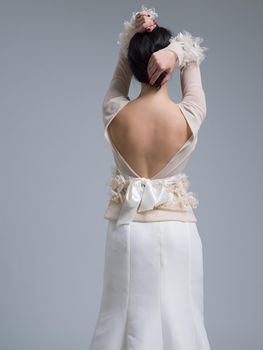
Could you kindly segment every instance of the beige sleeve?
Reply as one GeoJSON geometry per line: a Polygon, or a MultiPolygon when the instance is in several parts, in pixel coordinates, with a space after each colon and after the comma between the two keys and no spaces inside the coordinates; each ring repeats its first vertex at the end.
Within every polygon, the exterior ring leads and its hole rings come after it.
{"type": "Polygon", "coordinates": [[[125,58],[124,53],[122,49],[119,50],[117,65],[116,63],[116,65],[108,88],[103,100],[103,103],[106,103],[111,99],[118,96],[123,96],[127,98],[128,96],[130,84],[132,76],[132,73],[128,64],[127,58],[125,58]]]}
{"type": "Polygon", "coordinates": [[[128,64],[127,58],[126,58],[122,49],[120,49],[119,52],[118,60],[116,65],[108,88],[103,99],[102,106],[102,110],[103,120],[105,128],[105,136],[108,141],[107,128],[111,121],[116,115],[130,100],[128,96],[132,73],[128,64]]]}
{"type": "Polygon", "coordinates": [[[197,120],[197,124],[201,124],[206,116],[207,111],[206,104],[206,100],[205,93],[203,88],[201,75],[200,66],[196,61],[180,69],[180,79],[181,83],[182,99],[180,103],[184,106],[192,107],[192,109],[196,116],[197,120]]]}
{"type": "Polygon", "coordinates": [[[185,32],[184,34],[180,33],[177,37],[173,37],[170,44],[166,47],[177,54],[178,59],[177,66],[180,70],[180,78],[182,97],[179,106],[183,107],[186,117],[194,134],[196,134],[206,116],[207,111],[205,93],[203,88],[200,67],[201,62],[205,59],[204,51],[208,49],[200,46],[201,38],[191,36],[190,32],[185,32]]]}

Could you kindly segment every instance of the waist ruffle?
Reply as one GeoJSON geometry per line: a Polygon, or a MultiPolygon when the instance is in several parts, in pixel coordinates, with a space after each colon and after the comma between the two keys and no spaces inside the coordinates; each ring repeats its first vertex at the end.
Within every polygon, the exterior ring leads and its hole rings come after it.
{"type": "Polygon", "coordinates": [[[121,173],[117,166],[115,166],[112,173],[112,177],[110,181],[110,204],[117,204],[121,207],[118,213],[117,224],[125,224],[130,222],[140,214],[149,213],[150,211],[157,210],[178,211],[180,214],[192,212],[192,208],[198,207],[199,202],[196,194],[187,190],[190,184],[187,175],[184,173],[179,173],[170,177],[155,179],[150,179],[142,177],[134,177],[121,173]]]}

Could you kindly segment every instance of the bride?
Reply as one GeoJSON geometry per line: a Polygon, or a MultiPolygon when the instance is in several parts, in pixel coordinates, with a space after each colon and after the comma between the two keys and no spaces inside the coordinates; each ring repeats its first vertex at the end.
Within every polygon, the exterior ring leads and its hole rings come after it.
{"type": "Polygon", "coordinates": [[[157,24],[157,12],[142,5],[142,11],[133,13],[130,21],[124,22],[124,31],[120,33],[118,42],[121,46],[116,66],[110,84],[103,101],[104,135],[112,150],[115,164],[110,185],[110,200],[104,217],[108,220],[107,237],[105,247],[105,258],[103,288],[99,313],[89,350],[211,350],[204,323],[203,296],[203,267],[202,244],[196,223],[197,219],[193,210],[199,203],[196,195],[188,190],[189,182],[184,169],[197,143],[198,131],[206,116],[206,101],[201,79],[200,64],[204,60],[206,48],[201,47],[202,38],[194,37],[187,31],[175,35],[168,29],[157,24]],[[169,80],[177,67],[180,71],[182,98],[178,104],[170,96],[168,86],[169,80]],[[132,76],[142,84],[139,95],[133,101],[128,96],[130,83],[132,76]]]}

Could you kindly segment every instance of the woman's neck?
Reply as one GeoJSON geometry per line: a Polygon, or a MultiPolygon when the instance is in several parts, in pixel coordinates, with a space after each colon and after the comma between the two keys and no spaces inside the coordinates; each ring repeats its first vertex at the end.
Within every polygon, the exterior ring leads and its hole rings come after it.
{"type": "Polygon", "coordinates": [[[141,91],[138,97],[155,96],[168,96],[168,82],[166,82],[158,89],[155,87],[148,84],[142,83],[141,84],[141,91]]]}

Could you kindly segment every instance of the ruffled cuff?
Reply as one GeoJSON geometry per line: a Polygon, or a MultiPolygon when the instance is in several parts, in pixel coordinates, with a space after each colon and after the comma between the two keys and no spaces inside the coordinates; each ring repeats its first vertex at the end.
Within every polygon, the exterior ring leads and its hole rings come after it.
{"type": "Polygon", "coordinates": [[[130,21],[124,21],[124,27],[123,32],[119,33],[117,44],[121,45],[121,50],[123,50],[124,55],[127,59],[128,53],[128,49],[129,43],[131,39],[136,32],[135,25],[135,19],[136,15],[140,12],[145,11],[151,15],[151,19],[154,19],[158,17],[158,13],[155,10],[155,8],[151,8],[149,9],[143,5],[142,4],[141,10],[137,12],[133,12],[130,21]]]}
{"type": "Polygon", "coordinates": [[[203,41],[203,38],[197,37],[192,36],[188,31],[184,30],[183,32],[179,32],[175,37],[170,37],[170,44],[166,48],[173,50],[177,54],[179,63],[178,64],[180,69],[185,67],[189,65],[194,62],[200,63],[206,58],[205,51],[209,49],[200,45],[203,41]]]}

